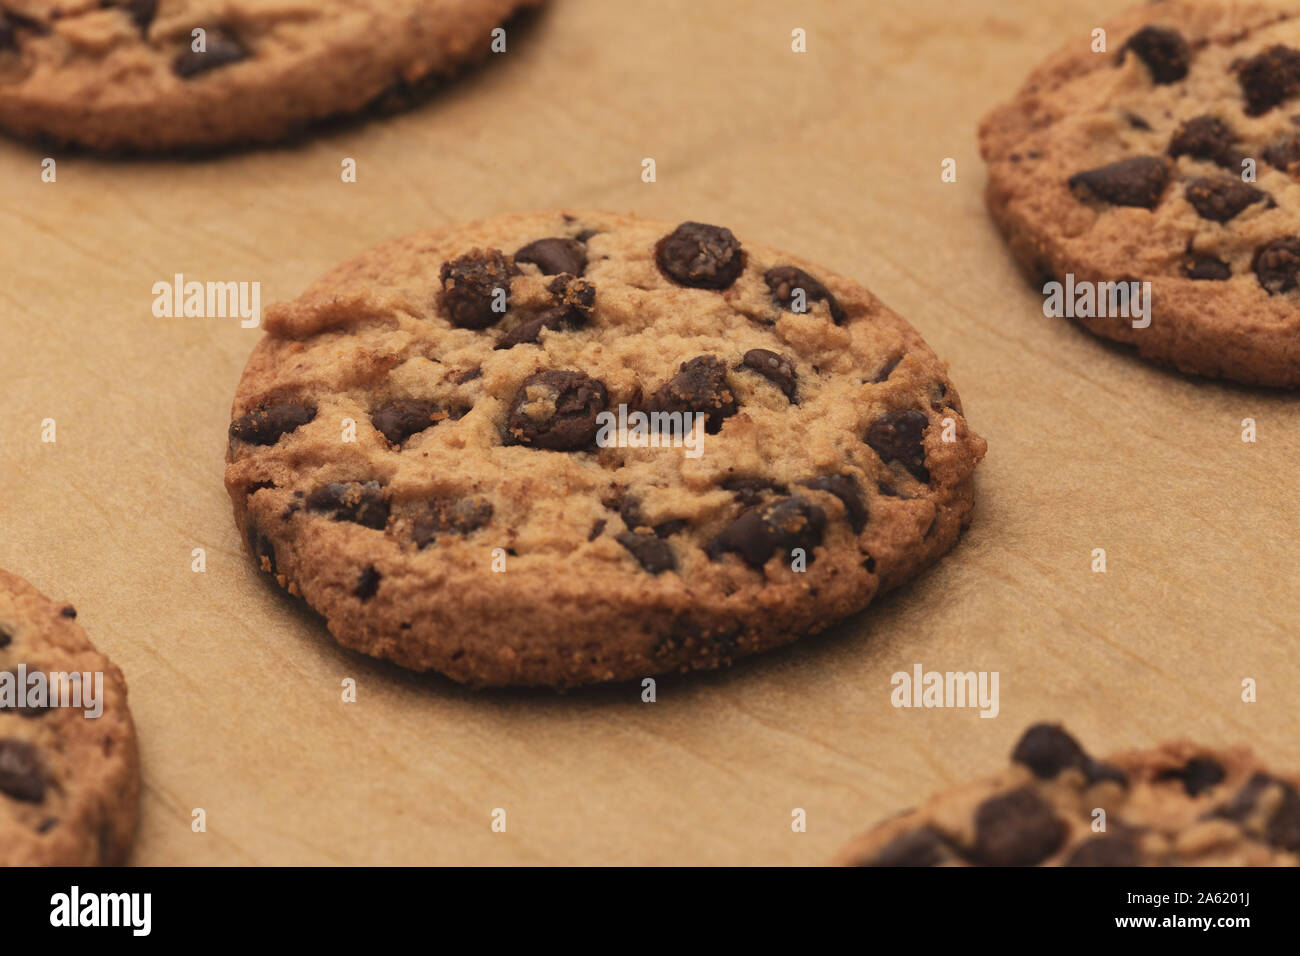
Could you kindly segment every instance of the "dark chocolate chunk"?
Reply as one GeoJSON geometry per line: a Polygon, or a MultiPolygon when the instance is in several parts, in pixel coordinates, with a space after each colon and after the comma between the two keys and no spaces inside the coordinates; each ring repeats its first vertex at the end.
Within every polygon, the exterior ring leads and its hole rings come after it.
{"type": "Polygon", "coordinates": [[[70,619],[76,619],[78,613],[76,609],[72,604],[61,606],[60,611],[60,616],[70,619]]]}
{"type": "Polygon", "coordinates": [[[317,489],[308,496],[306,504],[310,510],[329,513],[334,521],[349,521],[369,528],[381,530],[385,528],[389,515],[389,505],[385,498],[382,486],[375,480],[364,482],[332,482],[317,489]]]}
{"type": "Polygon", "coordinates": [[[1253,57],[1233,64],[1246,102],[1246,114],[1256,116],[1265,113],[1291,97],[1300,87],[1300,52],[1281,45],[1274,45],[1253,57]]]}
{"type": "Polygon", "coordinates": [[[1079,845],[1068,858],[1065,865],[1071,867],[1132,867],[1140,865],[1141,861],[1138,847],[1135,836],[1129,833],[1100,835],[1090,838],[1079,845]]]}
{"type": "Polygon", "coordinates": [[[1134,52],[1149,68],[1154,82],[1158,85],[1170,84],[1183,79],[1187,75],[1191,54],[1190,48],[1184,37],[1177,30],[1148,25],[1129,37],[1121,49],[1120,62],[1124,60],[1126,51],[1134,52]]]}
{"type": "Polygon", "coordinates": [[[1170,164],[1164,157],[1138,156],[1077,173],[1069,178],[1068,185],[1078,193],[1082,190],[1104,201],[1117,205],[1154,209],[1158,203],[1169,176],[1170,164]]]}
{"type": "Polygon", "coordinates": [[[1032,788],[1026,787],[984,800],[975,813],[975,838],[974,855],[981,864],[995,866],[1031,866],[1040,863],[1059,849],[1067,834],[1067,826],[1055,814],[1050,806],[1035,794],[1032,788]]]}
{"type": "Polygon", "coordinates": [[[1158,780],[1180,780],[1187,794],[1194,797],[1212,788],[1225,779],[1225,771],[1217,761],[1207,757],[1196,757],[1189,760],[1183,767],[1165,771],[1159,775],[1158,780]]]}
{"type": "Polygon", "coordinates": [[[726,365],[713,355],[701,355],[681,364],[678,374],[660,387],[645,403],[645,412],[685,413],[689,412],[707,415],[706,432],[715,435],[721,428],[724,419],[736,413],[739,405],[726,381],[726,365]]]}
{"type": "Polygon", "coordinates": [[[1082,768],[1087,759],[1087,754],[1072,736],[1059,726],[1040,722],[1028,728],[1022,736],[1012,753],[1012,761],[1027,766],[1039,779],[1052,779],[1065,769],[1082,768]]]}
{"type": "Polygon", "coordinates": [[[948,841],[941,832],[930,826],[924,826],[916,830],[902,834],[891,841],[874,856],[860,865],[872,867],[935,867],[952,856],[948,841]]]}
{"type": "Polygon", "coordinates": [[[630,531],[616,534],[616,540],[632,554],[646,571],[653,575],[657,575],[663,572],[676,569],[676,559],[670,545],[655,534],[640,534],[630,531]]]}
{"type": "Polygon", "coordinates": [[[587,263],[586,249],[583,243],[573,239],[558,237],[550,237],[534,241],[519,249],[514,255],[514,262],[536,264],[545,276],[565,273],[575,276],[580,276],[584,273],[587,263]]]}
{"type": "Polygon", "coordinates": [[[192,41],[187,40],[187,45],[184,51],[177,56],[173,63],[173,72],[181,78],[190,78],[223,66],[242,61],[248,56],[248,52],[236,38],[228,33],[216,28],[207,28],[205,38],[205,50],[199,53],[192,48],[192,41]]]}
{"type": "Polygon", "coordinates": [[[813,550],[822,540],[826,520],[824,510],[795,494],[769,504],[756,506],[746,511],[719,532],[707,546],[707,552],[711,560],[717,560],[727,553],[736,553],[752,568],[761,568],[779,549],[787,553],[797,548],[804,551],[809,565],[813,559],[813,550]]]}
{"type": "Polygon", "coordinates": [[[603,533],[607,525],[607,520],[602,518],[595,521],[587,539],[589,541],[593,541],[603,533]]]}
{"type": "Polygon", "coordinates": [[[235,419],[229,427],[229,438],[257,445],[274,445],[282,436],[313,420],[316,414],[316,408],[294,403],[274,403],[265,405],[259,405],[251,411],[235,419]]]}
{"type": "Polygon", "coordinates": [[[802,483],[805,487],[830,493],[840,500],[844,506],[846,518],[855,534],[860,533],[865,526],[868,517],[867,506],[857,481],[852,475],[828,474],[819,476],[802,483]]]}
{"type": "Polygon", "coordinates": [[[1252,268],[1261,286],[1271,294],[1277,294],[1293,290],[1297,285],[1297,275],[1300,271],[1300,237],[1288,236],[1271,241],[1257,250],[1252,261],[1252,268]]]}
{"type": "Polygon", "coordinates": [[[412,520],[412,538],[419,549],[423,549],[436,541],[439,536],[448,534],[465,536],[487,525],[491,520],[494,510],[490,502],[481,498],[463,498],[459,499],[437,499],[428,503],[427,507],[412,520]]]}
{"type": "Polygon", "coordinates": [[[535,448],[564,451],[584,450],[592,446],[599,428],[596,420],[607,404],[607,393],[603,384],[580,371],[564,370],[547,370],[530,375],[522,384],[512,403],[505,427],[504,442],[508,445],[520,444],[535,448]]]}
{"type": "Polygon", "coordinates": [[[795,311],[795,300],[796,290],[802,290],[804,306],[802,312],[810,311],[811,303],[815,301],[826,301],[835,325],[843,324],[845,313],[838,301],[825,285],[805,271],[793,266],[778,266],[770,269],[765,273],[765,280],[774,299],[787,311],[795,311]]]}
{"type": "Polygon", "coordinates": [[[1288,134],[1270,145],[1263,150],[1263,158],[1272,165],[1295,176],[1300,175],[1300,134],[1288,134]]]}
{"type": "Polygon", "coordinates": [[[11,634],[0,628],[0,650],[10,645],[13,639],[11,634]]]}
{"type": "Polygon", "coordinates": [[[1236,138],[1232,129],[1220,119],[1207,115],[1201,115],[1183,122],[1172,135],[1168,148],[1168,156],[1175,157],[1185,155],[1214,162],[1222,167],[1235,168],[1239,165],[1241,156],[1232,148],[1236,138]]]}
{"type": "Polygon", "coordinates": [[[913,477],[922,482],[929,482],[930,476],[925,464],[924,433],[929,424],[929,420],[924,413],[914,410],[896,410],[886,414],[871,425],[866,433],[865,441],[880,457],[884,463],[899,462],[913,477]]]}
{"type": "Polygon", "coordinates": [[[37,750],[32,744],[17,738],[0,739],[0,792],[15,800],[26,802],[39,803],[44,800],[46,786],[37,750]]]}
{"type": "Polygon", "coordinates": [[[744,268],[744,257],[741,245],[728,228],[687,221],[656,243],[655,256],[658,266],[669,279],[683,286],[706,289],[722,290],[732,285],[744,268]]]}
{"type": "Polygon", "coordinates": [[[144,34],[155,17],[157,6],[157,0],[115,0],[114,5],[122,9],[130,18],[136,27],[144,34]]]}
{"type": "Polygon", "coordinates": [[[1230,220],[1254,203],[1271,201],[1268,194],[1237,179],[1199,178],[1188,183],[1184,194],[1201,218],[1222,223],[1230,220]]]}
{"type": "Polygon", "coordinates": [[[796,374],[794,362],[784,355],[765,349],[753,349],[746,352],[742,360],[742,366],[760,374],[782,391],[790,402],[795,402],[796,386],[796,374]]]}
{"type": "Polygon", "coordinates": [[[373,411],[371,417],[372,424],[392,445],[400,444],[413,435],[422,431],[449,417],[448,413],[437,404],[431,401],[417,400],[397,400],[383,405],[373,411]]]}
{"type": "Polygon", "coordinates": [[[363,602],[373,598],[377,591],[382,575],[373,565],[369,565],[359,574],[354,590],[354,596],[363,602]]]}
{"type": "Polygon", "coordinates": [[[880,369],[872,380],[872,383],[884,383],[902,360],[904,356],[901,352],[899,355],[887,361],[880,369]]]}
{"type": "Polygon", "coordinates": [[[1185,262],[1183,267],[1185,275],[1189,278],[1195,280],[1222,281],[1231,277],[1231,268],[1229,264],[1210,254],[1191,253],[1185,262]]]}
{"type": "Polygon", "coordinates": [[[469,253],[443,263],[440,273],[442,287],[439,300],[451,323],[457,327],[473,329],[487,328],[500,320],[508,307],[511,278],[520,274],[516,265],[497,249],[474,249],[469,253]],[[495,311],[494,306],[499,301],[503,311],[495,311]]]}
{"type": "Polygon", "coordinates": [[[735,493],[739,501],[746,505],[753,505],[758,503],[765,493],[773,493],[783,495],[787,494],[787,487],[770,479],[758,476],[735,476],[726,479],[721,483],[724,489],[735,493]]]}

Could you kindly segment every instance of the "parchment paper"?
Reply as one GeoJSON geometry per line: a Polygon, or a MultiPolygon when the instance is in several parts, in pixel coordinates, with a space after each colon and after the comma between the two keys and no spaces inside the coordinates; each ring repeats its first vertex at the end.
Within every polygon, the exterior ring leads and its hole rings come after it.
{"type": "Polygon", "coordinates": [[[42,150],[0,140],[0,224],[1,564],[78,607],[84,628],[126,672],[142,750],[144,790],[137,864],[401,863],[820,863],[854,832],[943,788],[997,767],[1029,721],[1061,719],[1097,754],[1187,734],[1216,745],[1247,741],[1278,766],[1300,766],[1297,559],[1297,397],[1166,373],[1041,311],[1041,298],[1020,278],[984,209],[975,124],[1068,34],[1080,42],[1123,2],[704,3],[556,0],[494,60],[411,113],[334,130],[299,145],[195,161],[109,161],[57,154],[57,183],[40,181],[42,150]],[[557,204],[717,222],[860,279],[911,321],[950,364],[972,426],[989,440],[973,528],[944,563],[864,615],[826,634],[719,673],[662,679],[653,705],[629,685],[569,693],[470,692],[435,676],[416,676],[338,649],[317,620],[257,575],[242,552],[221,478],[232,389],[260,332],[231,319],[154,318],[152,284],[173,277],[262,282],[263,304],[295,295],[323,270],[379,241],[417,228],[557,204]],[[1000,672],[1000,715],[891,707],[891,674],[914,668],[1000,672]],[[340,181],[343,158],[357,159],[358,183],[340,181]],[[943,158],[957,160],[957,183],[939,181],[943,158]],[[1243,678],[1258,680],[1258,702],[1241,702],[1243,678]],[[807,53],[791,52],[793,28],[807,30],[807,53]],[[644,157],[657,160],[657,182],[640,181],[644,157]],[[340,700],[345,677],[358,681],[357,703],[340,700]],[[1093,548],[1106,549],[1107,573],[1091,571],[1093,548]],[[56,419],[56,443],[41,442],[43,419],[56,419]],[[506,833],[491,832],[493,809],[506,809],[506,833]],[[191,571],[193,548],[206,549],[206,572],[191,571]],[[191,831],[193,809],[206,810],[207,832],[191,831]],[[792,832],[794,809],[807,811],[807,833],[792,832]],[[1246,417],[1257,421],[1257,442],[1240,439],[1246,417]]]}

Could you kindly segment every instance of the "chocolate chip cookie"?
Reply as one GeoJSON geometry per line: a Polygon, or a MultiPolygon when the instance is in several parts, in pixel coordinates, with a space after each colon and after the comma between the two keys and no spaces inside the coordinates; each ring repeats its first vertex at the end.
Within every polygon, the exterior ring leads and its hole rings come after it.
{"type": "Polygon", "coordinates": [[[322,614],[340,644],[417,669],[433,669],[474,685],[537,684],[564,686],[717,665],[788,642],[859,610],[949,550],[971,518],[974,470],[986,446],[969,428],[944,366],[909,325],[858,284],[712,225],[688,221],[676,226],[603,213],[548,212],[515,215],[398,239],[333,270],[295,301],[272,307],[234,399],[226,477],[237,524],[258,567],[322,614]]]}
{"type": "Polygon", "coordinates": [[[75,608],[50,601],[22,579],[0,569],[0,865],[119,865],[126,859],[136,828],[139,780],[136,739],[121,671],[93,647],[76,620],[75,608]]]}
{"type": "Polygon", "coordinates": [[[981,150],[989,165],[987,203],[1021,265],[1035,281],[1150,282],[1150,327],[1117,302],[1102,315],[1071,316],[1096,334],[1136,346],[1140,354],[1189,372],[1272,386],[1300,386],[1300,15],[1276,6],[1171,0],[1138,8],[1107,27],[1107,52],[1090,52],[1088,35],[1078,36],[1032,74],[1014,100],[987,116],[981,127],[981,150]]]}
{"type": "Polygon", "coordinates": [[[1095,761],[1059,726],[1038,723],[1027,730],[1012,752],[1010,768],[991,778],[936,796],[919,809],[903,813],[859,837],[835,861],[846,866],[1196,866],[1300,865],[1300,774],[1278,775],[1266,771],[1245,748],[1218,751],[1185,742],[1169,743],[1151,751],[1122,754],[1095,761]]]}
{"type": "Polygon", "coordinates": [[[311,3],[277,0],[0,0],[0,126],[14,133],[102,150],[163,150],[279,140],[316,121],[373,107],[386,108],[414,100],[458,66],[490,54],[493,29],[515,10],[536,5],[542,0],[321,0],[311,3]]]}

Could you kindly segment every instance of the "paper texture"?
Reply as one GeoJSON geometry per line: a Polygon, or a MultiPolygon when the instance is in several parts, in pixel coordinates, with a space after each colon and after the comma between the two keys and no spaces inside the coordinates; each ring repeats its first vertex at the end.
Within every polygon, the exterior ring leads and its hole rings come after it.
{"type": "Polygon", "coordinates": [[[296,146],[179,163],[57,156],[57,183],[40,181],[41,149],[1,140],[0,392],[3,396],[0,564],[77,607],[87,632],[126,672],[143,760],[142,825],[133,860],[138,864],[405,863],[821,863],[855,832],[968,777],[997,769],[1028,722],[1060,719],[1097,755],[1186,735],[1214,745],[1247,742],[1278,767],[1300,767],[1300,621],[1297,397],[1181,378],[1042,313],[985,212],[975,130],[982,113],[1011,94],[1032,66],[1070,35],[1082,39],[1124,4],[1028,0],[949,3],[611,3],[556,0],[496,58],[415,111],[336,130],[296,146]],[[221,475],[231,396],[259,332],[234,319],[154,318],[152,285],[180,273],[197,281],[260,281],[263,306],[294,296],[324,270],[388,237],[461,220],[563,204],[717,223],[860,280],[913,323],[950,366],[972,426],[988,440],[972,530],[938,568],[834,631],[719,673],[661,679],[654,705],[629,684],[570,693],[470,692],[438,677],[413,675],[339,649],[316,619],[254,572],[233,525],[221,475]],[[891,707],[891,674],[916,667],[999,672],[1000,713],[891,707]],[[957,160],[957,183],[939,181],[944,158],[957,160]],[[807,53],[791,52],[792,29],[807,30],[807,53]],[[342,680],[357,680],[358,702],[341,702],[342,680]],[[1244,678],[1258,681],[1258,702],[1241,702],[1244,678]],[[1106,549],[1107,573],[1091,572],[1093,548],[1106,549]],[[343,159],[357,160],[357,183],[341,182],[343,159]],[[491,832],[493,809],[507,810],[506,833],[491,832]],[[1257,421],[1258,441],[1242,442],[1242,419],[1257,421]],[[794,809],[807,811],[807,833],[791,832],[794,809]],[[657,182],[640,180],[645,157],[656,159],[657,182]],[[193,809],[206,811],[207,832],[191,832],[193,809]],[[45,418],[57,422],[57,442],[40,441],[45,418]],[[194,548],[206,549],[206,572],[191,571],[194,548]]]}

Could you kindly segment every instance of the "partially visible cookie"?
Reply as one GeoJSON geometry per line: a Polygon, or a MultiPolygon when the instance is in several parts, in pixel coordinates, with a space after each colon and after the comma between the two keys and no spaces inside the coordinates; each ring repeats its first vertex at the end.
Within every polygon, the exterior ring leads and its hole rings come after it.
{"type": "Polygon", "coordinates": [[[1009,770],[940,795],[920,807],[883,822],[848,845],[834,862],[846,866],[1300,866],[1300,774],[1275,774],[1265,770],[1247,749],[1215,750],[1185,742],[1168,743],[1155,750],[1120,754],[1096,762],[1061,727],[1042,723],[1029,728],[1014,749],[1009,770]]]}
{"type": "Polygon", "coordinates": [[[493,30],[517,9],[539,5],[539,0],[147,0],[5,0],[0,3],[0,126],[16,134],[104,150],[157,150],[266,142],[281,139],[319,120],[410,100],[458,67],[490,54],[493,30]]]}
{"type": "Polygon", "coordinates": [[[952,547],[972,515],[973,474],[986,446],[969,428],[944,366],[910,326],[858,284],[714,225],[661,223],[605,213],[559,211],[507,216],[398,239],[335,269],[293,302],[273,307],[235,395],[225,478],[238,525],[258,566],[325,616],[331,632],[346,647],[477,685],[540,684],[563,686],[718,665],[793,640],[864,608],[877,594],[908,579],[952,547]],[[634,447],[601,439],[601,418],[696,415],[699,455],[684,446],[634,447]]]}
{"type": "Polygon", "coordinates": [[[1141,354],[1184,371],[1268,386],[1300,386],[1300,19],[1293,6],[1170,0],[1132,10],[1107,27],[1108,51],[1090,52],[1092,37],[1083,32],[1033,72],[1015,98],[986,117],[980,129],[981,150],[989,165],[987,203],[1022,267],[1037,282],[1151,282],[1150,327],[1117,300],[1100,316],[1098,306],[1078,301],[1072,317],[1098,335],[1136,346],[1141,354]]]}
{"type": "Polygon", "coordinates": [[[54,604],[22,579],[0,569],[0,865],[120,865],[125,861],[137,827],[139,777],[136,739],[121,671],[89,643],[72,606],[54,604]]]}

